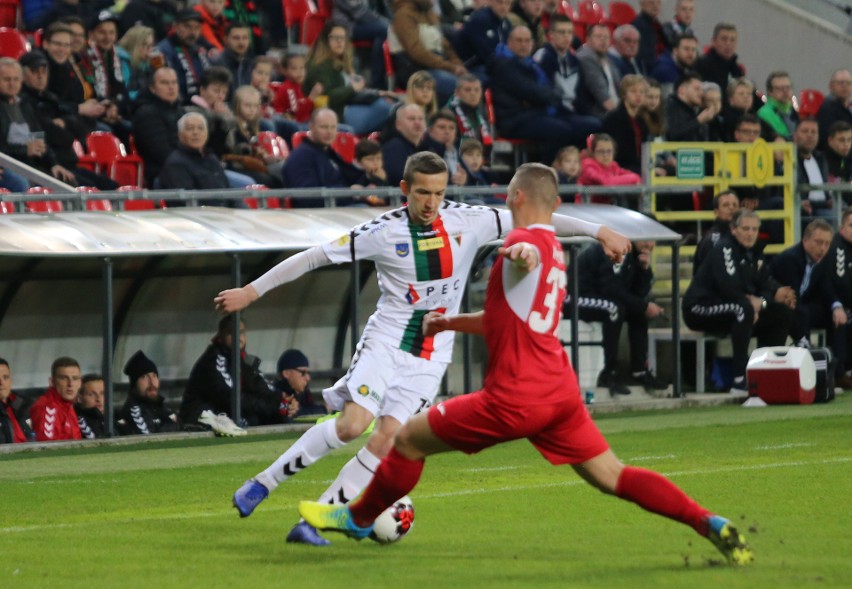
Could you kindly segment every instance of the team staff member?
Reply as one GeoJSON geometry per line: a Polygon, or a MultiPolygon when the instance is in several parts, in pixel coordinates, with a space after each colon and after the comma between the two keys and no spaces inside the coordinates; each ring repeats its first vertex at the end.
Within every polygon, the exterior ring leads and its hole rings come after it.
{"type": "Polygon", "coordinates": [[[392,448],[361,497],[346,507],[302,501],[299,513],[319,528],[344,532],[354,538],[367,537],[374,521],[392,503],[412,490],[420,479],[428,455],[455,450],[472,454],[506,441],[527,438],[552,465],[570,464],[582,478],[603,492],[635,503],[647,510],[689,525],[713,542],[732,564],[748,564],[753,557],[743,538],[728,521],[699,505],[669,480],[653,471],[623,465],[611,450],[582,403],[576,376],[555,333],[560,320],[559,303],[566,293],[564,251],[555,238],[551,217],[559,202],[555,170],[539,164],[522,165],[510,183],[507,202],[513,216],[515,228],[506,239],[491,272],[483,312],[450,316],[430,312],[424,319],[423,330],[427,336],[449,330],[484,335],[489,361],[483,390],[457,396],[413,417],[400,431],[392,448]]]}
{"type": "MultiPolygon", "coordinates": [[[[357,227],[335,241],[292,256],[249,285],[221,292],[213,301],[220,311],[231,312],[242,309],[273,288],[291,281],[316,267],[365,259],[374,260],[382,294],[358,344],[348,373],[330,388],[322,391],[328,407],[342,412],[337,418],[315,425],[268,468],[235,492],[234,504],[244,518],[282,482],[362,434],[376,417],[376,425],[365,447],[344,468],[320,501],[344,503],[358,495],[390,448],[395,433],[410,416],[431,404],[452,354],[454,336],[451,332],[425,338],[419,328],[424,315],[439,308],[454,314],[459,309],[472,263],[479,247],[511,230],[512,217],[505,211],[444,201],[449,175],[443,158],[430,152],[419,152],[408,158],[400,186],[409,203],[357,227]]],[[[581,233],[597,237],[618,260],[629,250],[629,240],[605,227],[559,215],[555,220],[560,234],[581,233]]],[[[320,545],[329,543],[306,524],[298,524],[291,532],[288,540],[320,545]]]]}
{"type": "Polygon", "coordinates": [[[832,351],[836,359],[836,375],[845,377],[837,384],[849,389],[850,379],[844,375],[849,368],[849,345],[848,338],[850,334],[849,324],[852,317],[852,207],[845,209],[842,214],[840,227],[833,239],[826,255],[815,268],[812,280],[816,291],[822,294],[823,304],[831,309],[831,335],[832,351]]]}
{"type": "Polygon", "coordinates": [[[768,265],[761,254],[754,249],[760,224],[759,216],[751,209],[740,209],[731,220],[731,236],[722,237],[699,268],[685,294],[682,306],[684,321],[691,330],[731,335],[733,347],[733,393],[745,394],[747,389],[745,380],[749,341],[754,334],[758,339],[758,346],[784,346],[797,296],[790,287],[781,287],[771,276],[768,265]]]}

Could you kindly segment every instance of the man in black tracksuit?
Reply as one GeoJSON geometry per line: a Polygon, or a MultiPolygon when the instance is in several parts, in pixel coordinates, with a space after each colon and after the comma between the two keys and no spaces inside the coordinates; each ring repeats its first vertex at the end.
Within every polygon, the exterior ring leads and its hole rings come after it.
{"type": "Polygon", "coordinates": [[[690,329],[718,334],[730,334],[733,346],[733,381],[732,392],[745,393],[749,340],[755,335],[758,339],[758,347],[785,345],[796,297],[791,287],[782,287],[770,276],[769,267],[762,255],[754,250],[760,224],[758,214],[748,209],[740,209],[731,220],[731,235],[722,237],[699,268],[684,296],[682,308],[684,321],[690,329]]]}
{"type": "Polygon", "coordinates": [[[721,237],[730,234],[730,222],[734,214],[738,211],[740,206],[738,196],[732,191],[724,191],[713,197],[713,210],[715,217],[714,222],[707,231],[697,245],[693,260],[693,275],[696,274],[701,264],[707,257],[721,237]]]}
{"type": "MultiPolygon", "coordinates": [[[[852,333],[848,326],[852,317],[852,206],[843,211],[839,230],[833,239],[827,253],[813,271],[811,288],[822,295],[823,307],[830,309],[831,317],[829,321],[832,351],[836,359],[836,376],[843,377],[849,368],[848,359],[849,337],[852,333]]],[[[839,387],[848,388],[852,383],[852,379],[840,378],[836,380],[839,387]]]]}
{"type": "MultiPolygon", "coordinates": [[[[619,377],[616,369],[620,334],[623,323],[627,321],[630,346],[630,367],[633,384],[639,384],[648,389],[665,389],[667,385],[659,382],[647,368],[648,332],[648,320],[663,312],[662,308],[648,299],[653,278],[650,256],[655,242],[643,241],[634,243],[633,250],[625,256],[620,264],[613,264],[604,252],[603,247],[596,243],[582,252],[577,261],[579,274],[578,297],[579,320],[602,322],[604,356],[604,368],[598,377],[597,386],[609,388],[611,394],[631,394],[625,383],[619,377]]],[[[570,316],[570,296],[565,303],[565,316],[570,316]]]]}

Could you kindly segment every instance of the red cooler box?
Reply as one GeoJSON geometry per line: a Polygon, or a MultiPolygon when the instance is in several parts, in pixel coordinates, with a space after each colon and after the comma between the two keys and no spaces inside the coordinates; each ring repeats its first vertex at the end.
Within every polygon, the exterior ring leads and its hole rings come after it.
{"type": "Polygon", "coordinates": [[[816,378],[816,369],[814,361],[809,351],[802,348],[776,347],[757,348],[752,354],[747,365],[747,382],[750,396],[759,396],[766,404],[812,404],[815,398],[816,378]]]}

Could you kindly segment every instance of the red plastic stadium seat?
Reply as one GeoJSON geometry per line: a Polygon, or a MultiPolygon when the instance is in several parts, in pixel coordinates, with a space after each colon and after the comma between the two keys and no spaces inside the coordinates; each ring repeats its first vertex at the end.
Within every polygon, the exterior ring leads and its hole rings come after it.
{"type": "Polygon", "coordinates": [[[575,34],[579,37],[581,41],[585,41],[586,36],[586,32],[591,25],[608,22],[608,16],[603,6],[594,0],[580,0],[575,12],[574,22],[575,28],[575,34]]]}
{"type": "Polygon", "coordinates": [[[314,13],[309,13],[305,15],[300,24],[300,41],[303,45],[312,46],[321,33],[328,17],[324,14],[314,13]]]}
{"type": "MultiPolygon", "coordinates": [[[[50,200],[46,201],[31,201],[25,203],[25,208],[27,212],[36,213],[60,212],[64,210],[62,202],[55,200],[50,200]]],[[[39,194],[43,195],[52,193],[52,190],[42,187],[33,187],[27,190],[26,194],[30,194],[35,195],[39,194]]]]}
{"type": "Polygon", "coordinates": [[[143,163],[141,158],[134,154],[127,154],[125,147],[116,136],[108,132],[95,131],[87,136],[87,145],[89,153],[94,159],[96,163],[96,171],[109,177],[122,185],[134,185],[139,184],[143,177],[143,163]]]}
{"type": "MultiPolygon", "coordinates": [[[[16,212],[14,203],[0,201],[0,214],[11,214],[16,212]]],[[[6,190],[5,188],[1,190],[6,190]]]]}
{"type": "Polygon", "coordinates": [[[289,149],[285,140],[274,132],[268,131],[261,131],[256,137],[258,146],[268,155],[279,159],[285,159],[289,154],[289,149]]]}
{"type": "Polygon", "coordinates": [[[824,94],[818,90],[812,89],[806,89],[801,91],[798,111],[800,118],[815,117],[824,100],[824,94]]]}
{"type": "Polygon", "coordinates": [[[490,126],[494,129],[495,139],[501,141],[510,143],[513,147],[515,163],[516,167],[520,166],[524,162],[526,155],[525,150],[530,141],[522,139],[515,139],[511,138],[497,137],[496,128],[496,118],[494,110],[492,94],[490,89],[484,90],[484,101],[486,109],[486,116],[490,126]]]}
{"type": "Polygon", "coordinates": [[[0,26],[4,27],[15,28],[17,24],[17,16],[19,0],[0,0],[0,26]]]}
{"type": "Polygon", "coordinates": [[[387,41],[384,41],[382,45],[385,70],[385,74],[387,81],[389,91],[405,92],[405,89],[399,89],[396,85],[396,80],[392,57],[390,51],[389,45],[387,41]]]}
{"type": "Polygon", "coordinates": [[[0,57],[8,57],[16,60],[26,53],[30,50],[30,45],[26,39],[27,38],[14,28],[0,27],[0,57]]]}
{"type": "Polygon", "coordinates": [[[313,0],[282,0],[285,25],[287,29],[289,39],[298,39],[297,28],[300,28],[302,23],[307,15],[318,12],[313,0]]]}
{"type": "Polygon", "coordinates": [[[609,2],[609,23],[613,29],[625,24],[630,24],[635,20],[637,13],[633,6],[625,2],[615,1],[609,2]]]}
{"type": "Polygon", "coordinates": [[[355,158],[355,149],[357,141],[356,136],[351,133],[345,132],[338,132],[333,145],[334,150],[340,155],[342,159],[348,163],[352,163],[355,158]]]}
{"type": "Polygon", "coordinates": [[[575,19],[575,14],[574,10],[572,6],[568,0],[561,0],[557,6],[557,13],[562,14],[569,17],[573,22],[575,19]]]}
{"type": "Polygon", "coordinates": [[[91,171],[95,171],[97,166],[94,156],[87,154],[81,142],[75,139],[72,145],[74,152],[78,159],[77,165],[82,168],[87,169],[91,171]]]}
{"type": "Polygon", "coordinates": [[[295,149],[307,136],[307,131],[298,131],[293,134],[291,139],[292,149],[295,149]]]}

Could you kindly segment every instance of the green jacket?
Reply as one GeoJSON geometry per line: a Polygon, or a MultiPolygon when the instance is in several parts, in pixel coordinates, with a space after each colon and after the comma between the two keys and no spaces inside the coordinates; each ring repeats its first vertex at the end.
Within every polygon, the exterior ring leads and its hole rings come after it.
{"type": "Polygon", "coordinates": [[[792,131],[785,120],[785,117],[795,121],[795,113],[792,108],[792,104],[783,104],[772,98],[767,98],[767,102],[758,110],[757,116],[779,136],[790,141],[792,137],[792,131]]]}
{"type": "Polygon", "coordinates": [[[327,107],[335,111],[341,123],[343,119],[343,111],[348,102],[355,96],[356,92],[346,83],[343,73],[329,60],[318,64],[309,63],[303,89],[306,97],[317,82],[321,83],[324,89],[323,94],[328,100],[327,107]]]}

